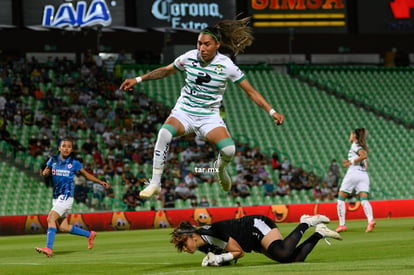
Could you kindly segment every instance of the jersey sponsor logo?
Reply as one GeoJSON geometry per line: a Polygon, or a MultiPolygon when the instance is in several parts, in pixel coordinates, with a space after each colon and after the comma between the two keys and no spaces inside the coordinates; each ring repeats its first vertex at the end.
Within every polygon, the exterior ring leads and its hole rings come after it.
{"type": "Polygon", "coordinates": [[[52,175],[55,176],[59,176],[68,177],[70,176],[70,172],[69,170],[53,169],[52,170],[52,175]]]}
{"type": "Polygon", "coordinates": [[[207,83],[211,81],[211,76],[208,74],[202,75],[204,74],[200,73],[199,74],[195,81],[197,85],[203,85],[203,83],[207,83]]]}

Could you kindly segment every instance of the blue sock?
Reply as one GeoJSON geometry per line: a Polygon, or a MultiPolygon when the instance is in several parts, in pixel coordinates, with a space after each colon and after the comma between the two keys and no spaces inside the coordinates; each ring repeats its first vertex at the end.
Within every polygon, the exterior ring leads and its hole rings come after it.
{"type": "Polygon", "coordinates": [[[47,233],[47,239],[46,246],[51,249],[53,249],[53,245],[54,243],[55,237],[57,230],[57,228],[49,227],[47,233]]]}
{"type": "Polygon", "coordinates": [[[81,228],[76,226],[72,226],[72,228],[70,232],[70,234],[78,235],[87,237],[87,239],[90,235],[90,232],[86,230],[82,229],[81,228]]]}

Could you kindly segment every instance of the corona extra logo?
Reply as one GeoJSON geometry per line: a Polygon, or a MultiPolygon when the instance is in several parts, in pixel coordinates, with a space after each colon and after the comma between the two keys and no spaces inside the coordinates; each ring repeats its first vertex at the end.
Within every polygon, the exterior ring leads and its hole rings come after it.
{"type": "Polygon", "coordinates": [[[46,5],[44,8],[42,25],[49,27],[55,27],[62,28],[66,27],[73,28],[84,27],[88,27],[97,25],[108,26],[111,24],[112,20],[109,10],[104,0],[93,0],[87,10],[87,3],[84,1],[78,1],[75,10],[72,3],[64,3],[60,5],[55,15],[55,10],[54,6],[50,5],[46,5]]]}
{"type": "Polygon", "coordinates": [[[205,22],[187,21],[187,17],[191,18],[195,18],[198,20],[202,20],[202,18],[223,18],[223,16],[220,12],[220,8],[219,1],[213,2],[187,1],[189,2],[184,1],[179,3],[175,3],[174,0],[154,0],[151,11],[152,14],[156,19],[171,22],[171,27],[175,28],[194,29],[204,29],[209,25],[205,22]]]}
{"type": "Polygon", "coordinates": [[[414,0],[394,0],[394,1],[390,3],[391,10],[393,14],[394,18],[401,19],[406,19],[410,18],[411,9],[414,8],[414,0]]]}

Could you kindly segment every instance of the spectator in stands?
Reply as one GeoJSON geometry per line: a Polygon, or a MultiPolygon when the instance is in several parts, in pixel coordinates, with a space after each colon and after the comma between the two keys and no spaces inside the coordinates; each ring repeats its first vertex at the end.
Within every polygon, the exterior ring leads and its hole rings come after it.
{"type": "Polygon", "coordinates": [[[34,123],[34,115],[32,111],[28,109],[23,109],[23,115],[22,113],[23,119],[23,123],[28,126],[32,126],[34,123]]]}
{"type": "Polygon", "coordinates": [[[210,207],[210,204],[206,196],[203,196],[198,204],[199,207],[210,207]]]}
{"type": "Polygon", "coordinates": [[[176,198],[179,199],[184,200],[196,198],[195,193],[194,191],[186,186],[184,182],[181,181],[175,189],[176,198]]]}
{"type": "Polygon", "coordinates": [[[290,195],[290,189],[289,182],[285,181],[280,181],[279,183],[276,191],[278,196],[285,197],[283,196],[290,195]]]}
{"type": "Polygon", "coordinates": [[[312,190],[312,195],[314,200],[317,202],[321,201],[322,199],[322,192],[321,187],[322,186],[318,185],[312,190]]]}
{"type": "Polygon", "coordinates": [[[330,168],[328,171],[327,175],[326,173],[325,181],[330,188],[338,186],[337,185],[337,177],[334,173],[332,169],[330,168]]]}
{"type": "Polygon", "coordinates": [[[81,149],[83,153],[92,155],[93,151],[97,148],[97,144],[89,137],[90,138],[87,138],[85,142],[82,144],[81,149]]]}
{"type": "Polygon", "coordinates": [[[131,171],[130,165],[125,163],[123,171],[121,175],[122,179],[122,183],[127,186],[132,186],[136,184],[137,182],[137,180],[135,176],[131,171]]]}
{"type": "Polygon", "coordinates": [[[237,191],[237,195],[240,197],[245,198],[251,195],[249,184],[248,186],[245,181],[241,181],[243,182],[238,183],[236,187],[237,191]]]}
{"type": "Polygon", "coordinates": [[[277,153],[275,151],[272,155],[271,160],[271,165],[273,170],[280,170],[281,166],[280,162],[279,161],[279,157],[277,153]]]}
{"type": "Polygon", "coordinates": [[[248,18],[243,19],[220,21],[214,26],[202,30],[198,37],[197,50],[191,50],[177,58],[174,63],[157,69],[142,76],[125,80],[119,87],[124,90],[131,90],[134,85],[142,81],[160,79],[179,71],[186,71],[187,75],[186,85],[182,91],[182,96],[178,99],[177,104],[159,131],[154,150],[153,174],[149,185],[141,192],[140,197],[150,197],[154,194],[160,192],[160,180],[164,169],[165,159],[171,141],[174,136],[181,136],[193,132],[203,136],[210,142],[216,145],[220,153],[215,166],[219,168],[218,179],[224,190],[228,192],[231,188],[231,179],[225,169],[232,159],[235,153],[235,143],[228,132],[220,115],[221,102],[224,91],[223,83],[228,80],[236,83],[240,86],[253,102],[269,113],[277,125],[283,123],[284,116],[276,112],[260,94],[257,90],[252,87],[238,67],[228,58],[218,52],[220,46],[228,47],[236,55],[252,43],[253,38],[251,29],[247,26],[248,18]],[[218,68],[216,64],[209,64],[214,59],[221,64],[218,68]],[[214,79],[207,70],[215,71],[214,79]],[[201,122],[200,115],[204,118],[201,122]],[[240,35],[244,38],[240,41],[240,35]]]}
{"type": "Polygon", "coordinates": [[[92,154],[93,160],[93,164],[96,166],[103,167],[104,165],[104,159],[100,151],[99,151],[97,147],[94,150],[93,148],[92,154]]]}
{"type": "Polygon", "coordinates": [[[110,155],[108,155],[107,158],[104,159],[103,170],[105,174],[111,177],[112,177],[116,174],[115,173],[113,165],[113,160],[112,160],[110,155]]]}
{"type": "Polygon", "coordinates": [[[198,187],[198,181],[197,176],[196,178],[192,172],[189,172],[184,178],[184,182],[186,186],[190,189],[194,189],[198,187]]]}
{"type": "Polygon", "coordinates": [[[168,186],[165,191],[162,197],[162,204],[163,208],[175,208],[175,204],[176,196],[173,186],[168,186]]]}
{"type": "Polygon", "coordinates": [[[3,93],[1,94],[0,95],[0,113],[3,113],[5,111],[5,107],[7,102],[6,98],[3,93]]]}
{"type": "Polygon", "coordinates": [[[139,206],[139,202],[137,196],[138,195],[136,191],[132,189],[128,188],[126,192],[123,197],[123,202],[124,202],[126,206],[125,211],[135,211],[137,206],[139,206]]]}
{"type": "Polygon", "coordinates": [[[37,141],[37,142],[30,145],[29,146],[29,152],[32,157],[36,158],[38,156],[43,154],[43,149],[41,145],[40,141],[37,141]]]}
{"type": "Polygon", "coordinates": [[[86,183],[86,178],[80,173],[76,173],[74,179],[75,189],[75,193],[74,198],[76,203],[88,203],[85,201],[89,198],[88,197],[87,195],[89,190],[88,189],[86,183]]]}
{"type": "Polygon", "coordinates": [[[322,199],[325,200],[325,199],[329,200],[333,200],[334,198],[334,193],[332,189],[330,188],[326,182],[323,182],[321,187],[321,191],[322,199]]]}
{"type": "Polygon", "coordinates": [[[333,186],[338,186],[340,176],[341,176],[340,172],[340,168],[338,163],[337,163],[336,159],[333,159],[329,167],[329,171],[333,171],[332,172],[335,176],[335,181],[333,186]]]}
{"type": "Polygon", "coordinates": [[[263,186],[264,196],[268,196],[273,197],[277,195],[277,191],[275,186],[270,178],[267,178],[264,183],[263,186]]]}

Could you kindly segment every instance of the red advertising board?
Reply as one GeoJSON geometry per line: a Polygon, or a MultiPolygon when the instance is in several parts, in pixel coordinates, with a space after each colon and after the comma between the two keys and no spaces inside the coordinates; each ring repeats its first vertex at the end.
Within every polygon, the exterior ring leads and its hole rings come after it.
{"type": "MultiPolygon", "coordinates": [[[[337,220],[336,203],[316,203],[314,204],[276,205],[241,207],[216,208],[175,209],[171,210],[118,212],[91,213],[81,214],[73,214],[69,215],[69,223],[88,230],[103,231],[134,230],[139,229],[169,228],[177,226],[181,221],[185,220],[189,221],[195,225],[199,226],[226,219],[242,217],[246,215],[261,214],[269,217],[277,223],[290,222],[298,222],[302,214],[323,214],[327,216],[332,220],[337,220]]],[[[31,215],[29,216],[10,216],[0,217],[0,235],[42,234],[47,231],[47,215],[31,215]]],[[[372,201],[375,219],[385,218],[408,217],[414,217],[414,200],[395,200],[391,201],[372,201]]],[[[366,219],[362,207],[359,202],[354,205],[347,204],[347,219],[366,219]]]]}
{"type": "MultiPolygon", "coordinates": [[[[289,222],[298,222],[300,217],[304,214],[323,214],[327,216],[332,220],[337,220],[336,203],[312,203],[308,204],[275,205],[240,207],[215,208],[176,209],[172,210],[144,211],[73,214],[69,215],[69,223],[85,229],[99,231],[110,231],[144,229],[176,227],[181,221],[186,220],[194,224],[199,226],[222,220],[241,217],[247,215],[260,214],[269,217],[278,223],[289,222]]],[[[47,215],[31,215],[29,216],[14,216],[0,217],[0,235],[42,234],[47,231],[47,215]]],[[[395,200],[391,201],[371,201],[374,212],[374,216],[378,219],[383,218],[414,217],[414,200],[395,200]]],[[[347,219],[366,219],[362,207],[359,202],[353,205],[347,203],[347,219]]]]}

